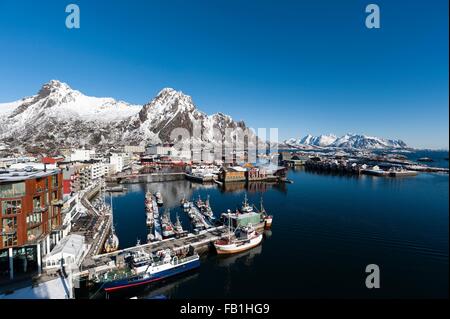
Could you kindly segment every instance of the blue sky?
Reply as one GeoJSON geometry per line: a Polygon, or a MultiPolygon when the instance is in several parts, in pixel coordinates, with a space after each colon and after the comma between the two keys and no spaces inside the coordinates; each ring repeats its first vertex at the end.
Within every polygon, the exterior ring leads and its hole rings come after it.
{"type": "Polygon", "coordinates": [[[285,0],[165,0],[158,1],[68,0],[40,1],[0,0],[0,102],[8,102],[36,93],[42,84],[52,79],[59,79],[88,95],[112,97],[134,103],[146,103],[163,87],[172,87],[191,95],[200,109],[208,113],[224,112],[236,119],[243,119],[252,127],[278,127],[280,138],[297,137],[307,134],[335,133],[339,135],[350,132],[402,139],[413,147],[448,148],[449,114],[448,93],[448,1],[435,1],[285,0]],[[81,29],[71,31],[65,27],[65,6],[70,3],[78,4],[81,11],[81,29]],[[365,24],[365,5],[376,2],[381,8],[381,29],[366,29],[365,24]]]}

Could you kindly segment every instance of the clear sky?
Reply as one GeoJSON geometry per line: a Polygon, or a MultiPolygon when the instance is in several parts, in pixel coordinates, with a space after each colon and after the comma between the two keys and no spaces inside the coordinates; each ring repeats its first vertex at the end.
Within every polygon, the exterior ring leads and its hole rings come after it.
{"type": "Polygon", "coordinates": [[[238,120],[243,119],[252,127],[278,127],[280,138],[298,137],[308,134],[334,133],[338,135],[350,132],[402,139],[413,147],[448,148],[449,119],[448,88],[448,1],[312,0],[162,0],[158,1],[70,0],[39,1],[0,0],[0,102],[10,102],[36,93],[42,84],[52,79],[58,79],[88,95],[113,97],[133,103],[146,104],[162,87],[172,87],[192,96],[199,108],[207,113],[224,112],[238,120]],[[370,3],[377,3],[381,10],[381,29],[365,28],[365,6],[370,3]],[[65,7],[70,3],[78,4],[81,11],[81,29],[65,28],[65,7]]]}

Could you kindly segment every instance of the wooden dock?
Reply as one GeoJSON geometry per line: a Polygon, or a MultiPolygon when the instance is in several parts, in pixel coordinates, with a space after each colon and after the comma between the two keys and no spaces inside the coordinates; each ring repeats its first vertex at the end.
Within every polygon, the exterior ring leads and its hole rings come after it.
{"type": "MultiPolygon", "coordinates": [[[[81,272],[76,275],[80,276],[84,276],[90,279],[94,276],[115,268],[121,263],[120,259],[125,253],[142,249],[148,253],[155,253],[159,251],[169,249],[175,252],[187,252],[191,250],[200,254],[208,253],[212,247],[212,243],[217,240],[225,237],[229,235],[229,230],[227,226],[222,225],[217,227],[210,228],[202,231],[198,234],[193,234],[191,232],[188,236],[181,238],[172,238],[150,243],[138,245],[113,252],[90,256],[85,259],[81,268],[81,272]]],[[[265,223],[263,222],[254,226],[255,228],[260,231],[264,229],[265,223]]]]}

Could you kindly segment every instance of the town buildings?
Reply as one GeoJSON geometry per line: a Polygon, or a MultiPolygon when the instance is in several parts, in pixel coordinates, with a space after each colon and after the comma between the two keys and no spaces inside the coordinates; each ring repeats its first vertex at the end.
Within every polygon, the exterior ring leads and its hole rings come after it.
{"type": "Polygon", "coordinates": [[[59,169],[49,169],[39,170],[31,168],[26,169],[1,171],[0,178],[0,223],[1,227],[0,238],[0,276],[7,274],[12,279],[15,273],[21,273],[41,269],[41,260],[43,255],[50,252],[52,246],[57,244],[62,237],[62,224],[61,209],[63,205],[62,174],[59,169]]]}

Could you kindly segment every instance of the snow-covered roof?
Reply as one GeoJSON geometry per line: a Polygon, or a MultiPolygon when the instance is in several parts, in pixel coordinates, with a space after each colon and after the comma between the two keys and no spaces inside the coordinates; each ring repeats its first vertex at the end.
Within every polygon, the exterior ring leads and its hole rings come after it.
{"type": "MultiPolygon", "coordinates": [[[[20,170],[16,169],[12,170],[8,169],[6,170],[0,170],[0,183],[6,183],[22,181],[30,179],[40,178],[56,174],[60,171],[58,169],[43,171],[45,170],[31,170],[29,171],[20,169],[20,170]]],[[[28,164],[24,166],[29,166],[28,164]]]]}
{"type": "Polygon", "coordinates": [[[50,258],[59,254],[70,255],[76,256],[83,250],[84,242],[84,236],[76,234],[72,234],[63,238],[54,248],[46,258],[50,258]]]}

